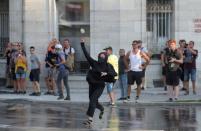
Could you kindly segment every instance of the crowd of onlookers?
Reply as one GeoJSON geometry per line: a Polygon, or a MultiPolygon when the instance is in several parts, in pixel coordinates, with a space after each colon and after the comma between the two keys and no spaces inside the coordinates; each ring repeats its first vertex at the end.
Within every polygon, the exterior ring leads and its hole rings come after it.
{"type": "MultiPolygon", "coordinates": [[[[22,43],[16,42],[12,42],[14,43],[8,43],[5,52],[5,56],[7,59],[6,67],[6,71],[7,87],[9,88],[13,88],[15,94],[26,94],[27,80],[30,80],[32,83],[33,91],[34,92],[29,95],[32,96],[40,96],[41,94],[40,86],[39,82],[40,78],[40,74],[43,62],[40,61],[35,50],[36,50],[34,46],[29,47],[30,51],[30,55],[28,59],[22,43]]],[[[65,86],[67,90],[68,94],[66,98],[68,100],[70,100],[70,93],[68,83],[68,75],[69,71],[73,71],[74,69],[74,56],[75,50],[71,47],[68,39],[64,40],[61,44],[57,39],[53,39],[49,42],[45,56],[45,76],[45,80],[47,88],[47,93],[46,91],[45,95],[58,95],[56,91],[56,87],[61,90],[59,90],[59,98],[57,99],[63,99],[64,96],[62,87],[65,86]]]]}
{"type": "MultiPolygon", "coordinates": [[[[191,78],[193,90],[193,94],[196,94],[196,60],[198,53],[198,51],[194,49],[194,43],[195,42],[191,41],[187,44],[185,40],[179,40],[179,48],[177,48],[175,40],[170,40],[166,42],[166,46],[161,52],[161,60],[163,80],[165,87],[164,87],[168,92],[169,97],[169,101],[177,100],[179,95],[179,83],[181,79],[184,87],[180,90],[185,90],[187,96],[189,93],[189,78],[191,78]]],[[[110,46],[104,49],[106,53],[108,58],[107,62],[111,64],[114,68],[118,75],[114,78],[118,81],[121,92],[121,97],[117,100],[130,100],[131,90],[131,86],[135,83],[137,84],[136,93],[136,100],[140,98],[141,90],[144,90],[145,82],[146,67],[148,66],[151,58],[151,52],[142,46],[142,40],[134,40],[132,43],[132,48],[127,52],[123,49],[119,49],[119,58],[113,54],[113,50],[110,46]]],[[[7,88],[14,88],[14,93],[19,94],[26,94],[26,88],[27,80],[30,80],[32,82],[33,92],[29,95],[36,96],[41,96],[40,84],[39,84],[41,68],[43,67],[40,60],[35,51],[36,50],[34,46],[30,46],[30,55],[28,59],[22,43],[16,42],[8,43],[6,48],[5,55],[7,59],[6,73],[7,83],[7,88]]],[[[70,42],[67,38],[61,42],[56,39],[52,39],[49,43],[47,49],[45,59],[45,69],[45,80],[47,88],[47,92],[45,92],[45,95],[59,95],[58,99],[64,99],[64,95],[63,91],[65,87],[67,93],[65,99],[70,101],[70,90],[69,86],[68,81],[69,72],[74,70],[74,58],[75,50],[71,47],[70,42]]],[[[111,105],[115,105],[115,96],[113,92],[113,87],[116,82],[107,82],[106,84],[108,95],[110,99],[111,105]]]]}
{"type": "Polygon", "coordinates": [[[185,95],[189,95],[189,80],[191,79],[193,91],[193,94],[196,95],[196,59],[198,55],[198,50],[194,49],[194,41],[191,41],[187,43],[185,40],[180,40],[179,42],[179,46],[177,49],[176,45],[176,41],[169,41],[166,43],[166,47],[164,49],[161,53],[162,72],[163,76],[163,81],[165,86],[165,90],[168,90],[169,97],[169,101],[177,100],[179,95],[179,90],[185,91],[185,95]],[[182,84],[182,88],[180,89],[179,89],[179,85],[181,79],[182,84]]]}

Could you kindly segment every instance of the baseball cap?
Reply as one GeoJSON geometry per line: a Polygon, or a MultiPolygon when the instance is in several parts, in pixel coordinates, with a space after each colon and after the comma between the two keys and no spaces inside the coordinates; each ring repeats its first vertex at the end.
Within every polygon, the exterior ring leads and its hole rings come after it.
{"type": "Polygon", "coordinates": [[[110,46],[103,49],[104,50],[112,50],[112,47],[110,46]]]}
{"type": "Polygon", "coordinates": [[[55,49],[62,49],[62,45],[60,44],[56,44],[55,47],[55,49]]]}

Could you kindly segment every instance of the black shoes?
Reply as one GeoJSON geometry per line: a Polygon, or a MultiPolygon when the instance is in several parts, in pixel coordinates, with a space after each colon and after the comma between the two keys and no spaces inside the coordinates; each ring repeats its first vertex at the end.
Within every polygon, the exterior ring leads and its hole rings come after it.
{"type": "Polygon", "coordinates": [[[185,91],[187,92],[183,95],[189,95],[189,91],[185,91]]]}
{"type": "Polygon", "coordinates": [[[124,98],[122,97],[117,100],[126,100],[128,98],[124,98]]]}
{"type": "Polygon", "coordinates": [[[139,100],[139,96],[136,96],[135,100],[139,100]]]}
{"type": "Polygon", "coordinates": [[[39,92],[34,92],[30,94],[28,95],[30,96],[40,96],[42,94],[39,92]]]}
{"type": "Polygon", "coordinates": [[[104,112],[105,111],[101,111],[99,115],[99,119],[102,119],[104,112]]]}
{"type": "Polygon", "coordinates": [[[64,99],[64,96],[60,96],[56,99],[59,100],[64,99]]]}
{"type": "Polygon", "coordinates": [[[168,101],[170,102],[173,102],[173,99],[171,98],[170,97],[168,101]]]}
{"type": "Polygon", "coordinates": [[[63,100],[70,100],[70,97],[67,97],[63,100]]]}
{"type": "Polygon", "coordinates": [[[127,96],[127,100],[130,101],[130,96],[127,96]]]}

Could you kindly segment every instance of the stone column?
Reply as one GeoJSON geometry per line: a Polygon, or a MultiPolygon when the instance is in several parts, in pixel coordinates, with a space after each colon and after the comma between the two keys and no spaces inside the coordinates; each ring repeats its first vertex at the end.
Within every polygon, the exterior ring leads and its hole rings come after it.
{"type": "Polygon", "coordinates": [[[96,58],[97,54],[101,51],[103,51],[102,49],[107,46],[112,46],[114,50],[114,53],[117,54],[118,52],[119,47],[120,43],[120,27],[119,29],[120,21],[120,5],[119,0],[90,0],[90,27],[91,31],[90,38],[90,42],[91,56],[93,56],[96,58]]]}
{"type": "MultiPolygon", "coordinates": [[[[41,87],[44,87],[44,74],[45,62],[44,62],[47,50],[47,48],[48,44],[51,39],[56,37],[57,35],[55,31],[54,21],[53,21],[55,16],[53,15],[56,14],[52,11],[54,11],[53,7],[55,7],[55,3],[54,0],[24,0],[24,39],[25,47],[27,54],[28,61],[31,61],[29,60],[30,54],[29,47],[32,46],[34,46],[36,50],[36,53],[40,60],[42,65],[41,76],[41,82],[40,80],[41,87]]],[[[32,85],[30,84],[29,84],[27,85],[32,85]]]]}
{"type": "Polygon", "coordinates": [[[9,0],[9,18],[10,24],[9,22],[10,30],[9,29],[10,37],[10,42],[22,42],[22,28],[23,22],[22,18],[23,14],[22,0],[9,0]]]}

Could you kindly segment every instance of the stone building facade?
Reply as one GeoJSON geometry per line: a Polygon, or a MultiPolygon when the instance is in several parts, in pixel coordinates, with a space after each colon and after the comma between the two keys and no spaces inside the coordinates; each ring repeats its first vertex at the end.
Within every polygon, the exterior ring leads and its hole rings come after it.
{"type": "MultiPolygon", "coordinates": [[[[9,0],[9,41],[13,42],[15,41],[19,41],[24,43],[26,51],[29,53],[28,47],[34,44],[41,59],[44,59],[46,47],[49,41],[53,38],[58,38],[61,40],[68,37],[72,42],[72,46],[76,49],[78,62],[85,60],[79,46],[79,38],[84,37],[86,38],[91,55],[96,58],[98,52],[102,51],[103,48],[107,46],[113,46],[115,55],[118,55],[118,50],[123,47],[128,52],[131,48],[131,42],[134,40],[142,40],[144,46],[148,48],[156,57],[156,59],[152,60],[150,65],[147,70],[147,86],[153,86],[153,80],[161,79],[160,62],[157,58],[157,54],[159,54],[160,50],[164,47],[165,41],[171,38],[177,41],[181,39],[186,39],[186,41],[195,40],[195,46],[200,52],[201,48],[200,46],[201,42],[201,7],[200,9],[201,1],[199,0],[9,0]],[[86,30],[86,34],[79,34],[79,28],[83,28],[86,30]],[[74,18],[73,15],[80,15],[80,18],[74,18]],[[68,21],[69,17],[73,17],[72,20],[68,21]]],[[[200,73],[201,69],[200,64],[200,57],[198,57],[197,62],[198,71],[197,78],[201,78],[200,73]]]]}

